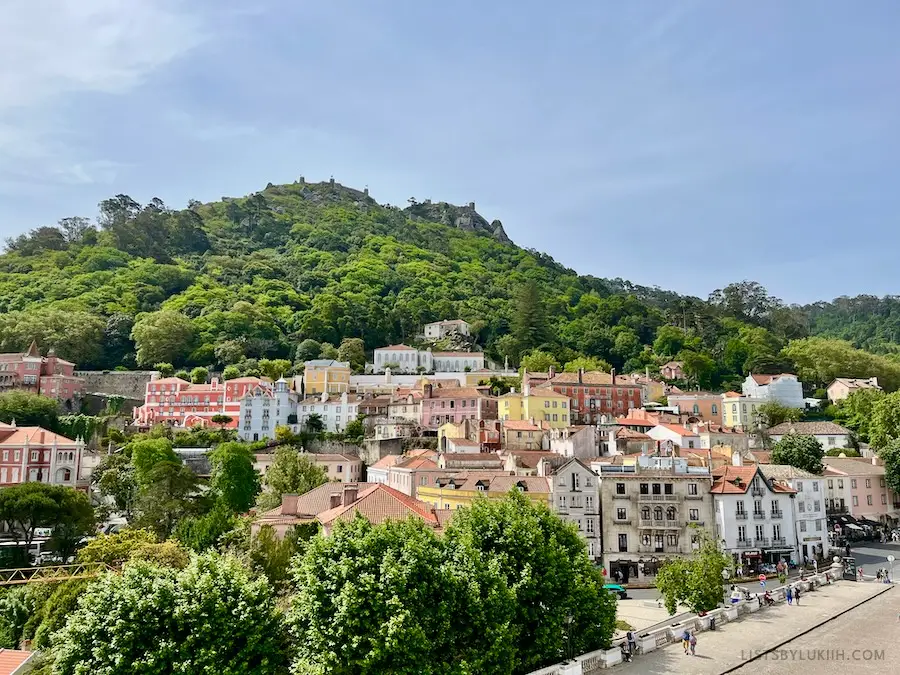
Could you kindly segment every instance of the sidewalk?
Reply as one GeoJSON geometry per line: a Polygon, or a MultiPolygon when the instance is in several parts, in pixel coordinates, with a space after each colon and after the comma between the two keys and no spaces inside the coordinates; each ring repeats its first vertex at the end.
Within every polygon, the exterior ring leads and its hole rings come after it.
{"type": "Polygon", "coordinates": [[[692,675],[717,675],[739,666],[755,655],[803,633],[866,600],[893,589],[893,585],[841,582],[801,595],[801,606],[789,606],[785,603],[744,616],[737,621],[727,623],[717,630],[698,633],[697,656],[685,656],[679,642],[644,655],[637,654],[632,662],[616,666],[616,672],[627,674],[635,673],[657,675],[680,673],[692,675]]]}

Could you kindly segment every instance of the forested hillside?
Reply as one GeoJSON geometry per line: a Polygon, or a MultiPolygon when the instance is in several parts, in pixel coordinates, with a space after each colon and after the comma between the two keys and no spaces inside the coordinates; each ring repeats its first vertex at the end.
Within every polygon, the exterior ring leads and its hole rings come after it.
{"type": "Polygon", "coordinates": [[[681,358],[694,384],[725,387],[747,372],[774,372],[798,366],[814,386],[835,375],[879,375],[900,386],[900,366],[893,360],[900,334],[900,302],[895,298],[844,298],[807,307],[787,307],[751,281],[733,284],[702,300],[616,280],[580,276],[542,253],[514,246],[499,221],[488,222],[471,207],[412,202],[407,208],[380,205],[363,192],[328,183],[270,186],[248,197],[171,209],[157,199],[144,206],[121,194],[100,204],[96,220],[73,217],[7,241],[7,251],[0,259],[0,351],[23,350],[33,338],[86,368],[147,367],[166,361],[178,367],[238,365],[244,372],[253,372],[262,358],[308,359],[313,352],[330,353],[346,338],[362,338],[366,349],[411,340],[426,321],[455,317],[468,319],[491,357],[517,364],[528,353],[534,366],[552,359],[563,365],[585,356],[623,372],[655,367],[669,358],[681,358]],[[801,340],[811,335],[839,338],[886,356],[874,356],[835,340],[801,340]]]}

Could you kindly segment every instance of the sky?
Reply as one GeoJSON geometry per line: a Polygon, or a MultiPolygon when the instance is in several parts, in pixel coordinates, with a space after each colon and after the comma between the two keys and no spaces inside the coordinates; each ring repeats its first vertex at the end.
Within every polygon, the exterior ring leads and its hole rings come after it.
{"type": "Polygon", "coordinates": [[[900,51],[897,47],[900,5],[896,0],[757,0],[743,3],[714,0],[565,1],[507,0],[327,0],[0,0],[0,236],[9,236],[74,215],[96,217],[98,201],[122,192],[143,203],[156,195],[172,207],[251,193],[271,182],[334,180],[369,192],[381,203],[405,204],[408,197],[469,203],[489,220],[500,219],[516,244],[543,251],[582,274],[625,279],[702,297],[735,280],[754,279],[788,302],[809,302],[843,295],[900,293],[894,268],[900,233],[900,51]]]}

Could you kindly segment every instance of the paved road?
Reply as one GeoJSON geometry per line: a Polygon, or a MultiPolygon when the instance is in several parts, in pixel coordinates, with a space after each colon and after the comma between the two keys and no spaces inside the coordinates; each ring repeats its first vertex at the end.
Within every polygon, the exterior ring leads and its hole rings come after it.
{"type": "Polygon", "coordinates": [[[900,672],[900,620],[898,616],[898,588],[876,598],[814,630],[807,634],[789,642],[781,648],[733,671],[737,675],[795,675],[799,672],[814,672],[818,675],[833,675],[900,672]]]}
{"type": "Polygon", "coordinates": [[[866,542],[855,547],[851,547],[851,555],[856,558],[857,566],[862,566],[866,575],[874,576],[879,568],[886,568],[890,569],[890,564],[886,559],[888,555],[894,555],[896,559],[894,566],[895,573],[900,573],[900,543],[887,543],[883,544],[870,542],[866,542]]]}

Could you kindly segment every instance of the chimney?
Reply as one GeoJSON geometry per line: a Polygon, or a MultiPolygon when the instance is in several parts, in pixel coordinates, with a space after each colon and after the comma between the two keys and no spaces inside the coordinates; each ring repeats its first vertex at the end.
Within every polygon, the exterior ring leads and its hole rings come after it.
{"type": "Polygon", "coordinates": [[[554,378],[556,373],[555,366],[550,366],[548,370],[548,374],[550,379],[554,378]]]}
{"type": "Polygon", "coordinates": [[[585,368],[579,368],[578,371],[578,383],[581,384],[583,383],[584,369],[585,368]]]}
{"type": "Polygon", "coordinates": [[[341,505],[347,506],[353,503],[357,500],[357,496],[358,488],[357,484],[346,484],[343,488],[342,500],[341,505]]]}
{"type": "Polygon", "coordinates": [[[433,386],[430,382],[426,382],[423,386],[423,398],[429,399],[432,398],[433,386]]]}
{"type": "Polygon", "coordinates": [[[330,496],[330,508],[335,508],[342,505],[341,504],[342,497],[340,493],[332,493],[330,496]]]}
{"type": "Polygon", "coordinates": [[[614,385],[616,384],[616,372],[615,368],[611,368],[611,384],[614,385]]]}
{"type": "Polygon", "coordinates": [[[882,466],[883,464],[882,460],[878,457],[877,456],[873,456],[871,460],[873,466],[882,466]]]}

